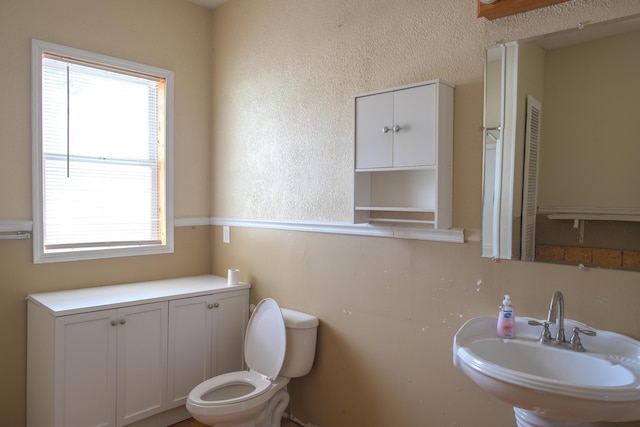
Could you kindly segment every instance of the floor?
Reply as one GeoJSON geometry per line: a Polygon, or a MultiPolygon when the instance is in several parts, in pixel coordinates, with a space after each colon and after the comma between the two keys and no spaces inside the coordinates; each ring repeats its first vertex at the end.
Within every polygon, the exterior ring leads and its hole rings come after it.
{"type": "MultiPolygon", "coordinates": [[[[173,426],[170,427],[205,427],[204,425],[195,420],[191,418],[189,419],[173,425],[173,426]]],[[[292,421],[283,418],[281,425],[281,427],[300,427],[298,424],[292,421]]]]}

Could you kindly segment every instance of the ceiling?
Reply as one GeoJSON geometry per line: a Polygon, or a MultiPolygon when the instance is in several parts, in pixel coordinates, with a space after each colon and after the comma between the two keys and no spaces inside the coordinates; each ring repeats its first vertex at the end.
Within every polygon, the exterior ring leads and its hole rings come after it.
{"type": "Polygon", "coordinates": [[[186,0],[198,5],[212,9],[216,8],[218,6],[228,1],[229,0],[186,0]]]}

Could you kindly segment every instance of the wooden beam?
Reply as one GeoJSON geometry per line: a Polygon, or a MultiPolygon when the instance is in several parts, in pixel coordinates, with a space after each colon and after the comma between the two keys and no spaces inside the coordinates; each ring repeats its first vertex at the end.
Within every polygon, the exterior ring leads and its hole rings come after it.
{"type": "Polygon", "coordinates": [[[570,0],[496,0],[491,4],[482,3],[480,0],[477,0],[477,18],[484,17],[490,20],[525,12],[565,2],[570,0]]]}

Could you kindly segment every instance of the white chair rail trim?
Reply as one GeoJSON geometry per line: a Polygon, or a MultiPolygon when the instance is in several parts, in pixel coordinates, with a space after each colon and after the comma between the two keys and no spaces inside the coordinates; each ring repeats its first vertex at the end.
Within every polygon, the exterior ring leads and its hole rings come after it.
{"type": "Polygon", "coordinates": [[[452,229],[440,230],[416,227],[370,224],[359,224],[303,221],[282,221],[260,220],[251,220],[230,218],[212,217],[210,224],[218,226],[227,226],[284,230],[309,232],[353,235],[425,240],[455,243],[464,243],[464,229],[452,229]]]}
{"type": "Polygon", "coordinates": [[[32,231],[33,227],[33,220],[9,219],[5,219],[7,220],[0,219],[0,232],[28,232],[32,231]]]}
{"type": "MultiPolygon", "coordinates": [[[[206,226],[210,225],[283,230],[308,232],[340,234],[426,240],[454,243],[464,243],[464,229],[454,229],[438,230],[416,227],[370,224],[359,224],[305,221],[281,221],[259,220],[213,217],[195,217],[193,218],[175,218],[174,223],[176,227],[206,226]]],[[[32,231],[34,223],[30,220],[0,220],[0,232],[21,232],[32,231]]]]}

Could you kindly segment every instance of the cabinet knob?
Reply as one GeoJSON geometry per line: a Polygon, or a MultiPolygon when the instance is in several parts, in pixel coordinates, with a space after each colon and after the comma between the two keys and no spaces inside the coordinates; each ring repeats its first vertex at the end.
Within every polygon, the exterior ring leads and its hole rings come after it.
{"type": "Polygon", "coordinates": [[[126,320],[124,319],[122,319],[118,322],[122,325],[124,325],[126,322],[126,320]]]}
{"type": "Polygon", "coordinates": [[[210,303],[208,304],[208,308],[210,309],[214,308],[218,308],[220,303],[216,302],[212,304],[210,303]]]}
{"type": "Polygon", "coordinates": [[[390,128],[386,126],[385,125],[382,129],[382,133],[386,134],[387,133],[390,131],[390,128]]]}
{"type": "Polygon", "coordinates": [[[115,320],[111,320],[110,324],[111,326],[115,326],[117,325],[117,321],[115,320]]]}
{"type": "Polygon", "coordinates": [[[393,129],[393,131],[397,133],[398,132],[402,129],[401,128],[399,125],[395,125],[393,129]]]}

